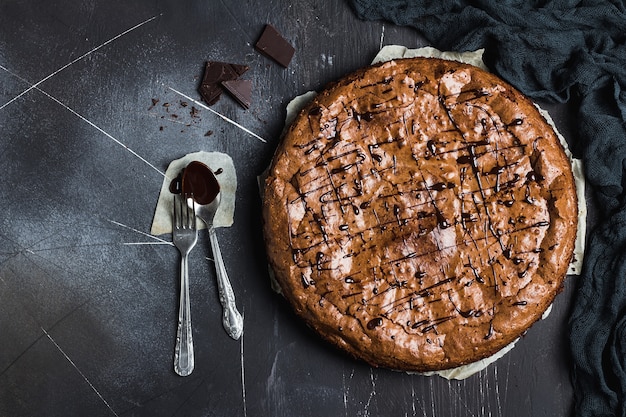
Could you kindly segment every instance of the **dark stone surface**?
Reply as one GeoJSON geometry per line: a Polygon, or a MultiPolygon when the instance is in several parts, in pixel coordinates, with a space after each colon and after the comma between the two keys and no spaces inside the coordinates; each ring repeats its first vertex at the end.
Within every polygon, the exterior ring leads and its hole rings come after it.
{"type": "MultiPolygon", "coordinates": [[[[335,351],[302,325],[270,287],[262,244],[257,177],[267,165],[278,142],[288,101],[369,63],[382,44],[402,44],[416,48],[424,43],[414,30],[357,20],[345,2],[275,1],[222,2],[214,1],[17,1],[0,2],[0,278],[0,416],[380,416],[569,416],[572,400],[565,326],[575,278],[569,278],[548,319],[536,324],[511,353],[482,372],[461,382],[370,368],[335,351]],[[222,328],[213,267],[209,261],[208,237],[202,233],[190,260],[192,315],[197,365],[192,375],[182,379],[172,371],[178,296],[178,251],[148,235],[164,172],[171,160],[199,150],[226,152],[233,157],[239,180],[234,226],[217,231],[239,306],[244,315],[244,337],[239,341],[230,340],[222,328]],[[264,143],[202,108],[195,118],[171,87],[200,101],[197,91],[207,59],[249,65],[245,78],[253,81],[251,109],[244,110],[226,94],[212,108],[268,140],[264,143]],[[297,50],[286,70],[257,52],[253,46],[267,22],[275,26],[297,50]]],[[[548,106],[566,137],[569,129],[567,107],[548,106]]]]}

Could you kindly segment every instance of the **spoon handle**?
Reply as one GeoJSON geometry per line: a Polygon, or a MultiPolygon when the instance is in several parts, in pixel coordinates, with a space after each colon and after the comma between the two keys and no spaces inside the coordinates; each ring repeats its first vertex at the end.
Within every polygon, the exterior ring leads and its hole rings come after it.
{"type": "Polygon", "coordinates": [[[190,307],[187,254],[183,254],[181,260],[180,268],[181,280],[178,325],[175,349],[174,366],[175,372],[181,376],[186,376],[190,375],[194,368],[194,350],[193,346],[190,307]]]}
{"type": "Polygon", "coordinates": [[[215,230],[213,227],[209,227],[209,236],[216,268],[219,298],[223,308],[223,326],[230,337],[236,340],[241,337],[243,330],[243,319],[236,306],[235,297],[224,263],[221,253],[215,230]]]}

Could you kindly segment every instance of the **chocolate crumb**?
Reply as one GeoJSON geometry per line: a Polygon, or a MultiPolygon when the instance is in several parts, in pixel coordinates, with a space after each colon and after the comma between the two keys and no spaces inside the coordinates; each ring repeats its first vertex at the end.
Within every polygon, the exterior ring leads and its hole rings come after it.
{"type": "Polygon", "coordinates": [[[204,135],[206,137],[213,135],[214,132],[212,130],[208,130],[204,135]]]}

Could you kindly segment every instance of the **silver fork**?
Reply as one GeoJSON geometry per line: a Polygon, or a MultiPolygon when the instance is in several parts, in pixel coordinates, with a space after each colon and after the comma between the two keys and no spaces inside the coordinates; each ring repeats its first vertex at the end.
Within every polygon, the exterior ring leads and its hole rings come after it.
{"type": "Polygon", "coordinates": [[[180,271],[180,293],[178,325],[174,358],[174,371],[181,376],[189,376],[194,368],[194,356],[191,321],[188,270],[188,255],[197,242],[197,234],[194,198],[190,195],[174,196],[173,238],[173,242],[180,252],[181,256],[180,271]]]}

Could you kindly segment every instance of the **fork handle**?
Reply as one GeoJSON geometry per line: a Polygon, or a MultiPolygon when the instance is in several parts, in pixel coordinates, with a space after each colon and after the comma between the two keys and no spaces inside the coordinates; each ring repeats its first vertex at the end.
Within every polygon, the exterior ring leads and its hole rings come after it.
{"type": "Polygon", "coordinates": [[[223,314],[222,319],[223,325],[228,335],[232,338],[236,340],[241,337],[243,330],[243,319],[236,306],[235,297],[224,263],[214,227],[209,227],[209,236],[215,263],[218,287],[219,300],[223,308],[223,314]]]}
{"type": "Polygon", "coordinates": [[[180,269],[181,281],[178,324],[174,360],[174,369],[177,374],[181,376],[186,376],[190,375],[194,368],[194,354],[192,334],[190,306],[188,268],[187,255],[182,255],[181,260],[180,269]]]}

